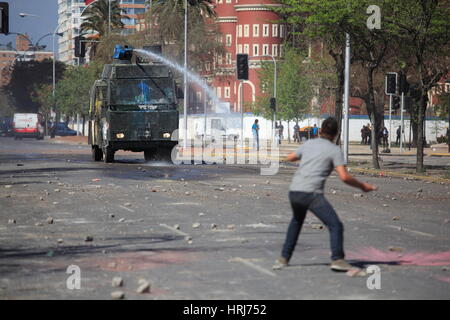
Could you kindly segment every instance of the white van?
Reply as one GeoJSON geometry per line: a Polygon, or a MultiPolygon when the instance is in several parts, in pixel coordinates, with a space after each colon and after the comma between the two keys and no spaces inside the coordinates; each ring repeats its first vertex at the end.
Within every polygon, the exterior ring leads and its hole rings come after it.
{"type": "Polygon", "coordinates": [[[44,133],[43,118],[41,114],[35,113],[15,113],[13,120],[13,134],[16,140],[25,137],[31,137],[40,140],[44,138],[44,133]]]}

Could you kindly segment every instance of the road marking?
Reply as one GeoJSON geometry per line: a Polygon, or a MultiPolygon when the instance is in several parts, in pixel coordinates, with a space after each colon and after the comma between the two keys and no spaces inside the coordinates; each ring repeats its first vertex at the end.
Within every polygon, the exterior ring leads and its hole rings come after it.
{"type": "Polygon", "coordinates": [[[119,207],[126,210],[130,212],[133,212],[134,214],[135,211],[124,206],[120,205],[117,206],[119,207]]]}
{"type": "Polygon", "coordinates": [[[242,258],[237,257],[229,260],[231,262],[238,262],[242,263],[247,266],[261,273],[274,277],[276,277],[276,274],[257,265],[252,263],[251,262],[247,260],[242,258]]]}
{"type": "Polygon", "coordinates": [[[165,224],[160,224],[160,226],[164,227],[180,235],[184,236],[188,236],[189,235],[179,230],[174,228],[174,227],[169,226],[165,224]]]}
{"type": "MultiPolygon", "coordinates": [[[[435,235],[423,232],[410,229],[402,227],[401,226],[401,230],[404,231],[417,234],[420,235],[431,237],[435,237],[435,235]]],[[[393,228],[399,230],[400,226],[388,225],[388,227],[393,228]]]]}
{"type": "Polygon", "coordinates": [[[166,205],[193,205],[197,206],[201,204],[200,203],[190,202],[179,202],[175,203],[169,203],[166,205]]]}

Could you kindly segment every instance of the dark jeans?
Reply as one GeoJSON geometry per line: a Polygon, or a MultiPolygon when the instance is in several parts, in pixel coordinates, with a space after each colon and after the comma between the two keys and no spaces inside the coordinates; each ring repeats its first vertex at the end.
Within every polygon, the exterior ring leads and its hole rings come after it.
{"type": "Polygon", "coordinates": [[[288,260],[291,258],[297,242],[306,214],[308,210],[312,211],[316,216],[329,229],[332,255],[331,253],[331,260],[343,259],[345,255],[343,249],[343,224],[339,219],[334,209],[326,199],[323,194],[315,193],[310,193],[291,191],[289,194],[289,198],[293,212],[293,217],[288,228],[286,238],[281,255],[288,260]]]}

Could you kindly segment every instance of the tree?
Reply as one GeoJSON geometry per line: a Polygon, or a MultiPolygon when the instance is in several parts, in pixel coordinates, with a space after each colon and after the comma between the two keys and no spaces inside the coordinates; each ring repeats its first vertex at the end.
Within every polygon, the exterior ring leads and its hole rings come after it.
{"type": "MultiPolygon", "coordinates": [[[[223,46],[222,41],[218,41],[221,36],[217,25],[214,20],[216,16],[213,6],[213,0],[189,0],[188,3],[188,48],[189,64],[193,67],[202,67],[203,71],[206,63],[212,63],[214,58],[225,53],[223,46]]],[[[146,15],[146,22],[149,27],[143,32],[147,34],[147,39],[154,43],[157,43],[165,47],[165,54],[180,62],[183,61],[184,53],[184,0],[153,0],[151,8],[146,15]]]]}
{"type": "MultiPolygon", "coordinates": [[[[278,62],[277,67],[277,118],[289,121],[293,120],[297,122],[302,120],[310,110],[312,99],[314,95],[313,81],[311,75],[308,71],[309,63],[305,61],[305,55],[300,53],[298,49],[287,47],[284,52],[284,59],[278,62]]],[[[265,118],[272,119],[273,115],[273,111],[270,107],[270,98],[273,97],[274,79],[274,65],[270,62],[263,62],[260,74],[260,81],[261,91],[266,93],[259,97],[253,107],[253,112],[258,115],[262,115],[265,118]]]]}
{"type": "MultiPolygon", "coordinates": [[[[52,59],[46,59],[42,61],[15,61],[11,75],[11,80],[5,87],[5,89],[11,96],[13,103],[16,107],[16,112],[38,112],[41,106],[37,101],[32,98],[34,89],[36,85],[48,85],[52,84],[52,59]]],[[[56,75],[55,79],[59,80],[62,76],[66,66],[63,63],[56,61],[55,67],[56,75]]]]}
{"type": "Polygon", "coordinates": [[[414,62],[413,66],[417,71],[419,81],[420,97],[418,102],[417,123],[418,129],[417,140],[417,150],[416,171],[420,173],[425,171],[423,163],[424,157],[424,133],[423,126],[426,108],[428,101],[428,93],[440,80],[449,70],[449,55],[448,57],[450,34],[449,5],[447,0],[417,0],[412,2],[405,0],[389,0],[393,7],[393,11],[392,18],[387,20],[390,26],[398,35],[398,39],[403,45],[404,53],[413,57],[414,62]]]}
{"type": "MultiPolygon", "coordinates": [[[[84,11],[82,16],[84,20],[80,27],[81,34],[92,33],[97,33],[100,38],[107,34],[109,29],[109,0],[98,0],[94,3],[84,11]]],[[[122,15],[122,10],[119,6],[119,0],[112,0],[110,6],[111,4],[111,28],[121,29],[124,25],[121,19],[125,15],[122,15]]]]}
{"type": "Polygon", "coordinates": [[[102,68],[100,64],[92,63],[90,65],[80,66],[70,66],[65,70],[61,80],[57,82],[55,94],[55,98],[53,101],[52,87],[46,84],[35,86],[33,94],[35,101],[41,104],[41,112],[47,112],[51,106],[55,105],[58,113],[64,114],[67,116],[73,116],[77,114],[81,114],[84,125],[85,116],[88,115],[89,109],[89,105],[90,89],[95,80],[99,78],[102,68]]]}
{"type": "MultiPolygon", "coordinates": [[[[335,86],[335,116],[338,121],[339,129],[338,137],[336,142],[339,143],[341,127],[344,86],[345,38],[345,27],[348,19],[351,15],[348,8],[348,0],[325,1],[321,0],[279,0],[284,6],[272,9],[282,16],[282,20],[288,23],[293,34],[293,40],[297,40],[298,36],[303,37],[304,42],[310,45],[316,41],[320,41],[325,45],[329,55],[334,59],[334,66],[337,82],[335,86]]],[[[295,41],[295,45],[302,45],[302,41],[295,41]]]]}

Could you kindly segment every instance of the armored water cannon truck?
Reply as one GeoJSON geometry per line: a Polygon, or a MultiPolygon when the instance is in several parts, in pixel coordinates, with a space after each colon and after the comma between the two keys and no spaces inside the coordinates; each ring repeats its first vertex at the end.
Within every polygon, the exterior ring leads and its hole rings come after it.
{"type": "Polygon", "coordinates": [[[92,157],[94,161],[114,162],[114,153],[118,150],[126,150],[136,152],[144,152],[145,161],[158,160],[170,161],[172,148],[177,145],[177,137],[172,136],[179,124],[178,99],[183,99],[183,92],[177,87],[171,70],[168,66],[155,62],[138,62],[144,60],[138,59],[132,64],[133,49],[125,46],[116,45],[114,55],[114,63],[105,65],[100,79],[96,80],[91,89],[90,96],[90,114],[88,142],[92,147],[92,157]]]}

